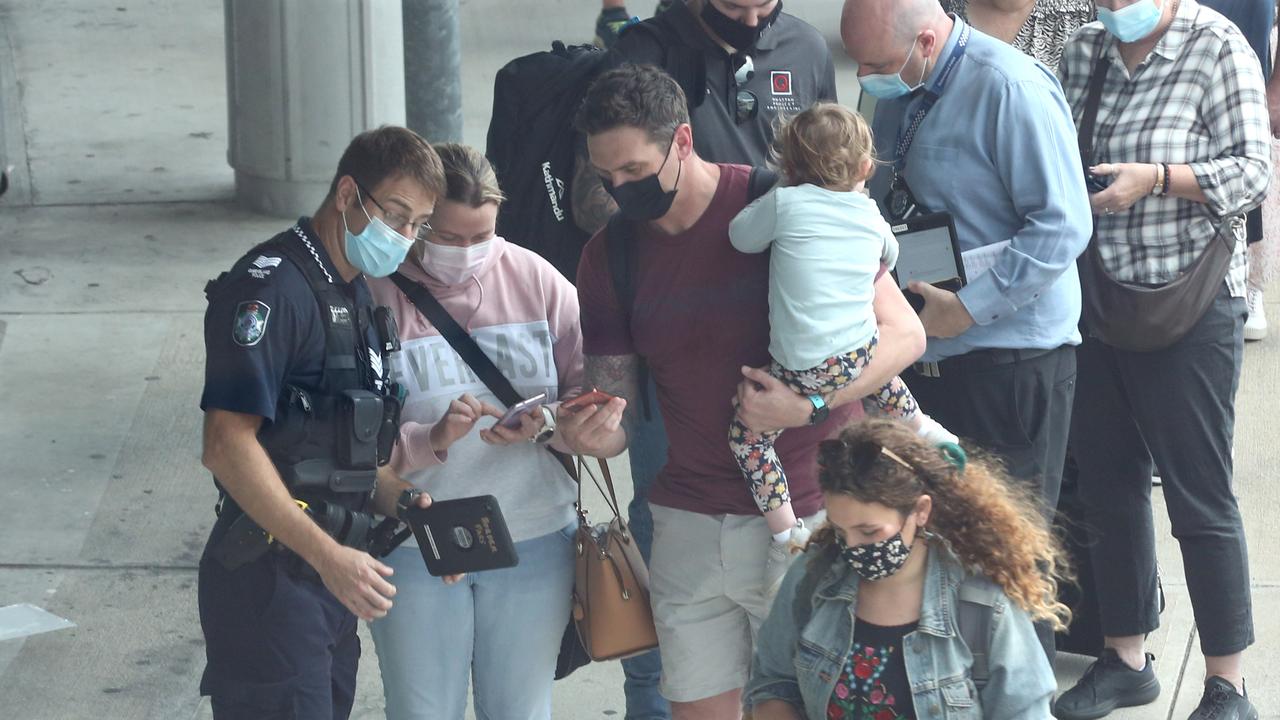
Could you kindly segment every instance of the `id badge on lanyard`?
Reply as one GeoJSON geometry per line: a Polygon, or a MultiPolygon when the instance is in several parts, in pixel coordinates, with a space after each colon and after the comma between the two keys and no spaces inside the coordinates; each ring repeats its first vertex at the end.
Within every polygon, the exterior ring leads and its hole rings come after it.
{"type": "Polygon", "coordinates": [[[964,55],[971,35],[971,28],[965,24],[958,39],[932,88],[926,92],[920,106],[913,114],[906,126],[900,130],[896,147],[890,186],[886,200],[891,222],[899,223],[928,212],[916,199],[902,174],[910,148],[919,129],[928,113],[941,97],[953,72],[964,55]]]}

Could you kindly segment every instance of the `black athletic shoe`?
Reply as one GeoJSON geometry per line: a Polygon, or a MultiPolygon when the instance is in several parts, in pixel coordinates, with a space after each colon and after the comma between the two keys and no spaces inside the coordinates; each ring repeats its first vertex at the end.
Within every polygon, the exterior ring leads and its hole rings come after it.
{"type": "Polygon", "coordinates": [[[1220,677],[1210,677],[1205,684],[1205,691],[1199,704],[1187,720],[1256,720],[1259,716],[1257,711],[1247,698],[1247,694],[1243,695],[1236,692],[1232,684],[1220,677]]]}
{"type": "Polygon", "coordinates": [[[1153,702],[1159,695],[1160,687],[1153,670],[1153,656],[1148,653],[1146,667],[1140,671],[1134,671],[1120,659],[1114,649],[1106,648],[1075,685],[1057,698],[1052,708],[1053,715],[1060,720],[1092,720],[1103,717],[1117,708],[1143,705],[1153,702]]]}
{"type": "Polygon", "coordinates": [[[594,44],[605,49],[611,48],[616,41],[620,31],[629,21],[630,17],[625,8],[614,7],[602,9],[596,24],[594,44]]]}

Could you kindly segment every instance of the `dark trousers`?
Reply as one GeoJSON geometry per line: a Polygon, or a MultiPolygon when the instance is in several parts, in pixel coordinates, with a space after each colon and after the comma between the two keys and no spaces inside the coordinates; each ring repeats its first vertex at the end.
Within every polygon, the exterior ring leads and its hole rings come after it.
{"type": "Polygon", "coordinates": [[[938,377],[926,377],[914,366],[902,374],[922,410],[962,438],[1003,458],[1010,475],[1031,484],[1043,499],[1046,515],[1051,517],[1060,489],[1076,379],[1075,347],[1065,346],[1025,359],[1019,359],[1036,351],[977,351],[938,363],[938,377]]]}
{"type": "MultiPolygon", "coordinates": [[[[938,363],[937,377],[925,376],[917,365],[902,374],[922,410],[969,443],[1002,457],[1011,476],[1030,484],[1042,499],[1046,518],[1052,517],[1060,491],[1076,381],[1076,348],[1064,346],[1047,352],[995,350],[976,351],[938,363]]],[[[1054,632],[1047,624],[1038,623],[1035,630],[1051,662],[1056,654],[1054,632]]]]}
{"type": "Polygon", "coordinates": [[[230,572],[208,556],[208,548],[217,543],[227,523],[222,519],[215,525],[199,569],[199,611],[206,644],[207,665],[201,682],[201,694],[210,696],[215,720],[346,720],[353,706],[360,649],[355,618],[295,556],[272,553],[230,572]]]}
{"type": "Polygon", "coordinates": [[[1146,634],[1159,626],[1154,531],[1151,503],[1151,457],[1160,468],[1164,495],[1174,535],[1181,547],[1189,593],[1204,655],[1217,656],[1240,652],[1254,641],[1246,542],[1242,521],[1232,487],[1232,447],[1235,395],[1241,371],[1245,301],[1229,297],[1225,288],[1188,335],[1166,350],[1144,353],[1122,351],[1091,337],[1079,349],[1080,378],[1071,436],[1086,519],[1096,538],[1091,550],[1104,634],[1115,637],[1146,634]]]}

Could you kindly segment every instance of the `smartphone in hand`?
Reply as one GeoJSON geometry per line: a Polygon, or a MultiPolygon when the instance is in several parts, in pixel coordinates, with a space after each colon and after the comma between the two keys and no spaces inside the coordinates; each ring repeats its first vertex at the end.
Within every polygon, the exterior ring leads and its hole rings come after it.
{"type": "Polygon", "coordinates": [[[1086,171],[1086,183],[1087,191],[1091,194],[1102,192],[1113,182],[1114,175],[1096,175],[1086,171]]]}
{"type": "Polygon", "coordinates": [[[591,405],[600,405],[605,404],[614,399],[614,396],[599,390],[593,388],[592,390],[562,403],[562,408],[573,411],[579,411],[591,405]]]}
{"type": "Polygon", "coordinates": [[[537,395],[511,406],[497,424],[505,428],[512,429],[518,429],[520,426],[520,416],[534,409],[545,402],[546,396],[545,392],[537,395]]]}

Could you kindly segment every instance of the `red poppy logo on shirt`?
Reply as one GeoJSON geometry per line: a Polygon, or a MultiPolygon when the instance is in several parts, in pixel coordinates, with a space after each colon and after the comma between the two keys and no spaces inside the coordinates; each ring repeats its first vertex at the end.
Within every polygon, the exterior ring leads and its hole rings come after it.
{"type": "Polygon", "coordinates": [[[776,96],[788,96],[792,95],[791,71],[771,71],[771,84],[772,94],[776,96]]]}

